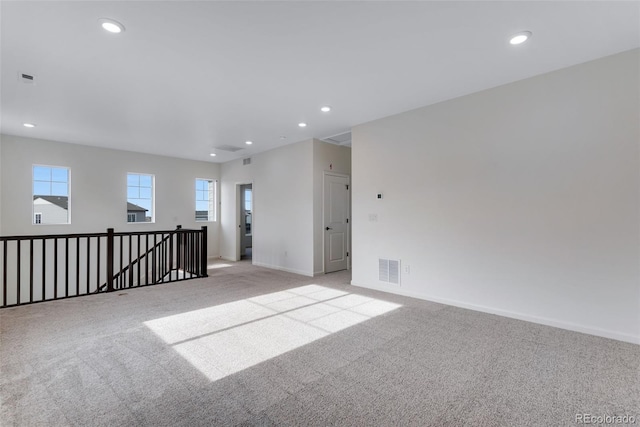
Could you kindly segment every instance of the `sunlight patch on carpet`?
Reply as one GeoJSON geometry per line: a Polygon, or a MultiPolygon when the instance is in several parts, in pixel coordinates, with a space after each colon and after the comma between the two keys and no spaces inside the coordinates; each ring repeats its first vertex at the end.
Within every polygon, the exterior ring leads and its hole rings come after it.
{"type": "Polygon", "coordinates": [[[233,265],[229,264],[216,262],[212,263],[209,263],[207,266],[208,269],[217,269],[230,267],[233,265]]]}
{"type": "Polygon", "coordinates": [[[272,293],[148,321],[143,323],[196,368],[212,381],[220,379],[310,343],[324,337],[401,307],[401,305],[317,285],[309,285],[272,293]]]}

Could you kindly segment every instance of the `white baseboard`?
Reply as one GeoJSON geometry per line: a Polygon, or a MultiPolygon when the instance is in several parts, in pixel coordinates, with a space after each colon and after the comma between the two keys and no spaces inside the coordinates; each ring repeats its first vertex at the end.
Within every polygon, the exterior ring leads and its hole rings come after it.
{"type": "Polygon", "coordinates": [[[272,265],[264,263],[253,261],[253,265],[277,270],[282,271],[288,272],[305,276],[309,277],[313,277],[313,273],[312,273],[305,271],[294,269],[284,267],[280,266],[272,265]]]}
{"type": "Polygon", "coordinates": [[[368,285],[357,283],[351,280],[351,285],[364,288],[411,297],[443,304],[497,315],[501,316],[564,329],[573,331],[612,339],[640,345],[640,335],[636,335],[618,332],[559,320],[536,316],[505,310],[448,299],[409,291],[396,287],[392,288],[376,285],[368,285]]]}
{"type": "Polygon", "coordinates": [[[313,277],[314,277],[318,276],[323,275],[325,274],[324,270],[319,270],[321,271],[316,271],[313,273],[313,277]]]}

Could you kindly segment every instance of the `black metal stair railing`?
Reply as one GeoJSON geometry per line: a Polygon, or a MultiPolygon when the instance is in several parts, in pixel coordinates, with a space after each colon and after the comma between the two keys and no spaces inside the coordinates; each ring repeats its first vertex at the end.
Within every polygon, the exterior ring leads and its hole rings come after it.
{"type": "Polygon", "coordinates": [[[57,235],[0,236],[0,247],[2,292],[0,296],[0,308],[67,298],[189,279],[207,276],[207,226],[197,230],[187,230],[178,226],[175,231],[117,232],[110,228],[106,233],[92,233],[57,235]]]}

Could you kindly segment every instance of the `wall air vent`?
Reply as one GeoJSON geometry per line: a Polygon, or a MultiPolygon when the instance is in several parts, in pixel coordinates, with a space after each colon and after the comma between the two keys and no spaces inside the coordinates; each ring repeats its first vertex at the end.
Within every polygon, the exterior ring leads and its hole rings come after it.
{"type": "Polygon", "coordinates": [[[18,80],[26,84],[35,84],[35,76],[30,74],[18,72],[18,80]]]}
{"type": "Polygon", "coordinates": [[[385,259],[379,258],[379,281],[396,285],[400,285],[400,260],[395,260],[385,259]]]}
{"type": "Polygon", "coordinates": [[[351,143],[351,132],[347,132],[327,137],[323,139],[326,142],[337,145],[342,145],[349,146],[351,143]]]}
{"type": "Polygon", "coordinates": [[[244,158],[243,161],[243,165],[250,165],[251,163],[251,158],[244,158]]]}
{"type": "Polygon", "coordinates": [[[236,152],[244,149],[245,148],[229,145],[222,145],[218,146],[213,147],[217,150],[225,151],[230,152],[236,152]]]}

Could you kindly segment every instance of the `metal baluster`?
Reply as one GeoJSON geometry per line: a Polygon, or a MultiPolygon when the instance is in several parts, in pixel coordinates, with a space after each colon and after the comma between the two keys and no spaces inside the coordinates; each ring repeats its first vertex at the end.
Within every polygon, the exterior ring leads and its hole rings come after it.
{"type": "Polygon", "coordinates": [[[157,236],[154,232],[153,234],[153,238],[152,259],[152,284],[156,284],[157,283],[156,276],[156,255],[157,247],[156,249],[157,241],[157,236]]]}
{"type": "Polygon", "coordinates": [[[57,299],[58,297],[58,242],[58,238],[54,238],[54,298],[57,299]]]}
{"type": "Polygon", "coordinates": [[[76,258],[75,262],[76,266],[76,296],[80,295],[80,237],[76,237],[76,258]]]}
{"type": "Polygon", "coordinates": [[[69,239],[67,236],[65,239],[65,297],[67,297],[69,293],[69,239]]]}
{"type": "Polygon", "coordinates": [[[129,277],[128,281],[129,281],[128,285],[129,288],[133,286],[133,275],[132,254],[132,237],[130,234],[128,237],[129,257],[129,262],[128,266],[129,270],[129,277]]]}
{"type": "Polygon", "coordinates": [[[7,306],[8,305],[7,300],[7,249],[8,247],[7,240],[4,240],[3,243],[3,306],[7,306]]]}
{"type": "Polygon", "coordinates": [[[140,272],[141,268],[141,262],[142,262],[140,250],[140,236],[138,233],[137,238],[137,252],[138,256],[137,269],[137,286],[141,286],[141,276],[140,272]]]}
{"type": "Polygon", "coordinates": [[[107,292],[110,292],[114,290],[114,228],[107,228],[107,263],[106,267],[107,281],[107,292]]]}
{"type": "Polygon", "coordinates": [[[87,235],[87,260],[86,281],[86,286],[87,288],[86,293],[89,294],[90,292],[90,255],[91,237],[87,235]]]}
{"type": "Polygon", "coordinates": [[[97,261],[96,270],[96,286],[97,292],[99,292],[100,286],[100,270],[101,258],[100,254],[101,250],[100,245],[101,247],[101,237],[97,236],[97,251],[96,257],[97,261]]]}
{"type": "Polygon", "coordinates": [[[17,304],[20,304],[21,296],[21,270],[20,266],[21,262],[20,263],[21,253],[21,242],[18,238],[17,243],[17,304]]]}
{"type": "Polygon", "coordinates": [[[34,260],[33,262],[34,254],[34,250],[33,245],[34,239],[30,238],[32,239],[29,239],[29,251],[30,255],[29,264],[30,264],[29,269],[30,267],[29,274],[29,302],[32,303],[33,301],[33,287],[34,283],[33,279],[34,267],[34,260]]]}
{"type": "Polygon", "coordinates": [[[46,301],[46,239],[43,238],[42,241],[42,301],[46,301]]]}

